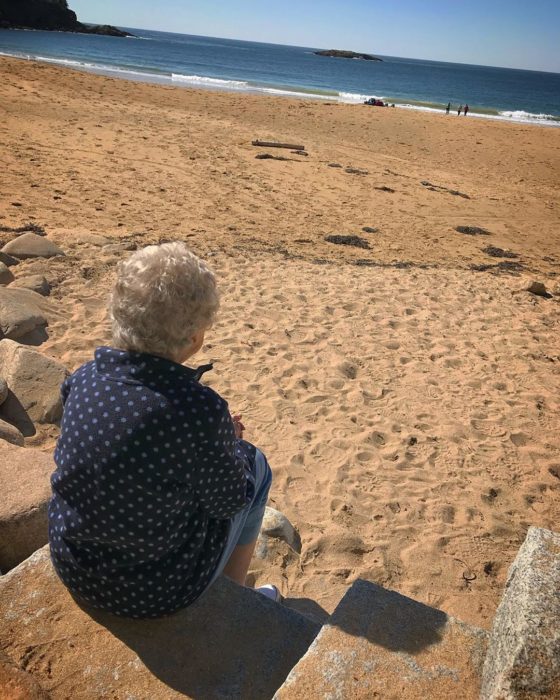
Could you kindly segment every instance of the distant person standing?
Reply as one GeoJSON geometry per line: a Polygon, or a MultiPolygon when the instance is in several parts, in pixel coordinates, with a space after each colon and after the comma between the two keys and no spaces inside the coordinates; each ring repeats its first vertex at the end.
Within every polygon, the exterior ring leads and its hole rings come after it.
{"type": "Polygon", "coordinates": [[[464,109],[464,116],[467,116],[469,109],[469,108],[468,104],[465,104],[464,109]]]}
{"type": "Polygon", "coordinates": [[[446,108],[446,114],[449,114],[450,112],[451,105],[449,101],[446,108]]]}
{"type": "Polygon", "coordinates": [[[458,116],[460,116],[462,109],[463,111],[463,107],[461,104],[458,108],[457,113],[458,116]]]}

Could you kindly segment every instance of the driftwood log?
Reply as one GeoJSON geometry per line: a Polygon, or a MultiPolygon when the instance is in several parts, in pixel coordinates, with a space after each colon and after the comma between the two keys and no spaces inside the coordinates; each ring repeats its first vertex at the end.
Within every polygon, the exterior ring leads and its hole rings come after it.
{"type": "Polygon", "coordinates": [[[290,143],[272,142],[255,140],[251,142],[253,146],[266,147],[284,148],[292,150],[303,151],[306,149],[303,145],[288,144],[290,143]]]}

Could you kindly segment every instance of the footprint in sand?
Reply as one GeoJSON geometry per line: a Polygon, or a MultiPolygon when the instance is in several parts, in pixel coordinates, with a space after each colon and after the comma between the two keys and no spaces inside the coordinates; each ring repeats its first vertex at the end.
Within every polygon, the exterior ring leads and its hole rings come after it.
{"type": "Polygon", "coordinates": [[[357,367],[353,364],[349,362],[344,362],[338,366],[339,371],[348,379],[356,379],[358,372],[357,367]]]}

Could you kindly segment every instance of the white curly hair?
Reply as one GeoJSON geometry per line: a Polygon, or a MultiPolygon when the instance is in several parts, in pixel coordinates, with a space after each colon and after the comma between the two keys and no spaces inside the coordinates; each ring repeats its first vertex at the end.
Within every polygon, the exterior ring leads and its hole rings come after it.
{"type": "Polygon", "coordinates": [[[174,242],[144,247],[119,264],[116,281],[110,298],[109,313],[112,325],[112,339],[115,347],[176,359],[192,341],[193,335],[211,325],[218,309],[219,300],[215,277],[210,269],[182,243],[174,242]]]}

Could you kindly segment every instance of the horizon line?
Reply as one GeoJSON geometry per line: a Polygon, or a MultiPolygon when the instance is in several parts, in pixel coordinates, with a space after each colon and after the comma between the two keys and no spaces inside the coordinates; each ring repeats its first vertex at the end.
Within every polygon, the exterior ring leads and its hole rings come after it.
{"type": "MultiPolygon", "coordinates": [[[[189,34],[189,33],[142,27],[136,27],[121,25],[120,26],[114,25],[121,29],[136,29],[142,31],[148,31],[195,37],[217,39],[224,39],[226,40],[277,46],[286,46],[294,48],[302,48],[324,50],[331,50],[323,47],[303,46],[305,45],[274,42],[257,41],[252,39],[241,39],[230,37],[201,34],[189,34]]],[[[462,61],[445,61],[438,59],[420,57],[389,55],[391,54],[378,54],[374,52],[372,55],[390,58],[399,58],[409,60],[419,60],[423,61],[489,68],[497,68],[505,70],[513,70],[560,75],[560,71],[505,66],[471,63],[462,61]]],[[[88,22],[82,22],[85,24],[95,24],[99,25],[102,23],[88,22]]],[[[368,49],[367,53],[371,53],[368,49]]]]}

